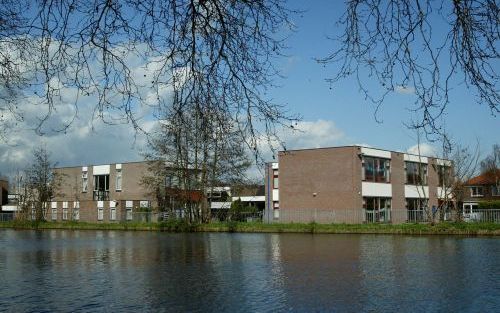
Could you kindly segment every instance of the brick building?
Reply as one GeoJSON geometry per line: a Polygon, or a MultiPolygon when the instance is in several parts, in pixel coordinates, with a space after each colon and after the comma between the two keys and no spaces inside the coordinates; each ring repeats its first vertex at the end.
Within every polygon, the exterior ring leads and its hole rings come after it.
{"type": "Polygon", "coordinates": [[[500,200],[500,168],[495,170],[491,170],[480,175],[472,178],[464,184],[464,187],[463,212],[466,218],[471,214],[477,212],[478,208],[479,202],[483,201],[500,200]]]}
{"type": "Polygon", "coordinates": [[[142,178],[149,173],[148,162],[137,162],[119,163],[113,164],[55,168],[54,172],[59,176],[60,184],[55,196],[46,209],[46,220],[58,221],[75,220],[90,222],[108,222],[130,220],[134,219],[134,213],[141,211],[146,211],[150,208],[156,206],[154,197],[141,183],[142,178]]]}
{"type": "Polygon", "coordinates": [[[386,150],[356,146],[295,150],[278,153],[278,162],[268,163],[266,170],[266,204],[264,222],[309,222],[314,221],[320,223],[356,223],[379,222],[402,223],[408,221],[423,221],[431,208],[440,204],[444,194],[445,173],[451,174],[451,161],[386,150]]]}

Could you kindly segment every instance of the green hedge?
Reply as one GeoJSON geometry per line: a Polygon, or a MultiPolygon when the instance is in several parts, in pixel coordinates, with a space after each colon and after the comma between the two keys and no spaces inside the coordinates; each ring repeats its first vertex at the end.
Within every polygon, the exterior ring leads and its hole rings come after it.
{"type": "Polygon", "coordinates": [[[487,201],[482,201],[478,203],[478,207],[480,210],[499,209],[500,209],[500,200],[491,200],[487,201]]]}

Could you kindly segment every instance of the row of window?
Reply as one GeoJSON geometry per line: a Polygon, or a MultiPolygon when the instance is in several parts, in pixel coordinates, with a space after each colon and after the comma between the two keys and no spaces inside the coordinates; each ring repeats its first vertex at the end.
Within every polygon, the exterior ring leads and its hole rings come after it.
{"type": "MultiPolygon", "coordinates": [[[[80,212],[79,208],[74,208],[72,211],[72,220],[76,221],[80,220],[80,212]]],[[[98,206],[97,211],[97,219],[101,222],[104,218],[104,208],[98,206]]],[[[116,208],[109,208],[109,221],[116,221],[116,208]]],[[[62,220],[69,220],[69,208],[62,208],[62,220]]],[[[133,212],[131,207],[126,209],[126,220],[133,220],[133,212]]],[[[51,208],[51,220],[55,221],[57,220],[58,212],[57,208],[51,208]]],[[[33,208],[32,213],[32,218],[34,221],[36,212],[33,208]]]]}
{"type": "MultiPolygon", "coordinates": [[[[390,164],[390,160],[382,158],[372,157],[368,157],[364,156],[362,163],[362,180],[369,182],[390,182],[390,175],[391,171],[390,164]]],[[[405,161],[405,183],[412,185],[427,185],[428,173],[428,165],[423,163],[405,161]]],[[[439,179],[439,186],[448,185],[451,179],[451,167],[441,165],[437,167],[437,172],[439,179]]]]}
{"type": "MultiPolygon", "coordinates": [[[[389,222],[391,219],[391,198],[373,197],[363,197],[363,207],[365,210],[365,221],[369,223],[384,222],[389,222]]],[[[420,222],[425,220],[425,209],[428,208],[428,199],[412,198],[406,198],[407,221],[412,222],[420,222]]]]}

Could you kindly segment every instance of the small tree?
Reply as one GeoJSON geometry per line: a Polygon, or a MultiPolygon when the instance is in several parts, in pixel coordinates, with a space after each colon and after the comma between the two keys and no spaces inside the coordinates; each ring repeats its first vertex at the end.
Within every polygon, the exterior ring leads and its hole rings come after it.
{"type": "Polygon", "coordinates": [[[34,208],[36,221],[40,221],[43,220],[48,206],[48,202],[52,200],[56,193],[60,184],[60,175],[54,172],[53,169],[56,164],[51,162],[50,158],[50,154],[45,147],[40,147],[33,150],[33,159],[31,165],[27,168],[26,173],[25,192],[24,209],[27,210],[34,208]]]}

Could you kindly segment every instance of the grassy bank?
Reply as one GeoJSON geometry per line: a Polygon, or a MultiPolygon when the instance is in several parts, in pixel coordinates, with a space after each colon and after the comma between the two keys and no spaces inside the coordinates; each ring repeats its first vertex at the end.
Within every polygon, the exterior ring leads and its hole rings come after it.
{"type": "Polygon", "coordinates": [[[301,233],[346,234],[398,234],[421,235],[477,235],[500,236],[500,224],[488,223],[441,223],[433,225],[425,224],[402,224],[398,225],[386,224],[318,224],[314,223],[304,224],[299,223],[281,224],[245,223],[230,222],[226,223],[215,223],[196,225],[189,225],[182,221],[171,221],[159,223],[96,223],[74,222],[43,222],[37,223],[29,221],[12,221],[8,222],[0,222],[0,228],[31,229],[110,230],[162,231],[179,232],[232,232],[255,233],[301,233]]]}

